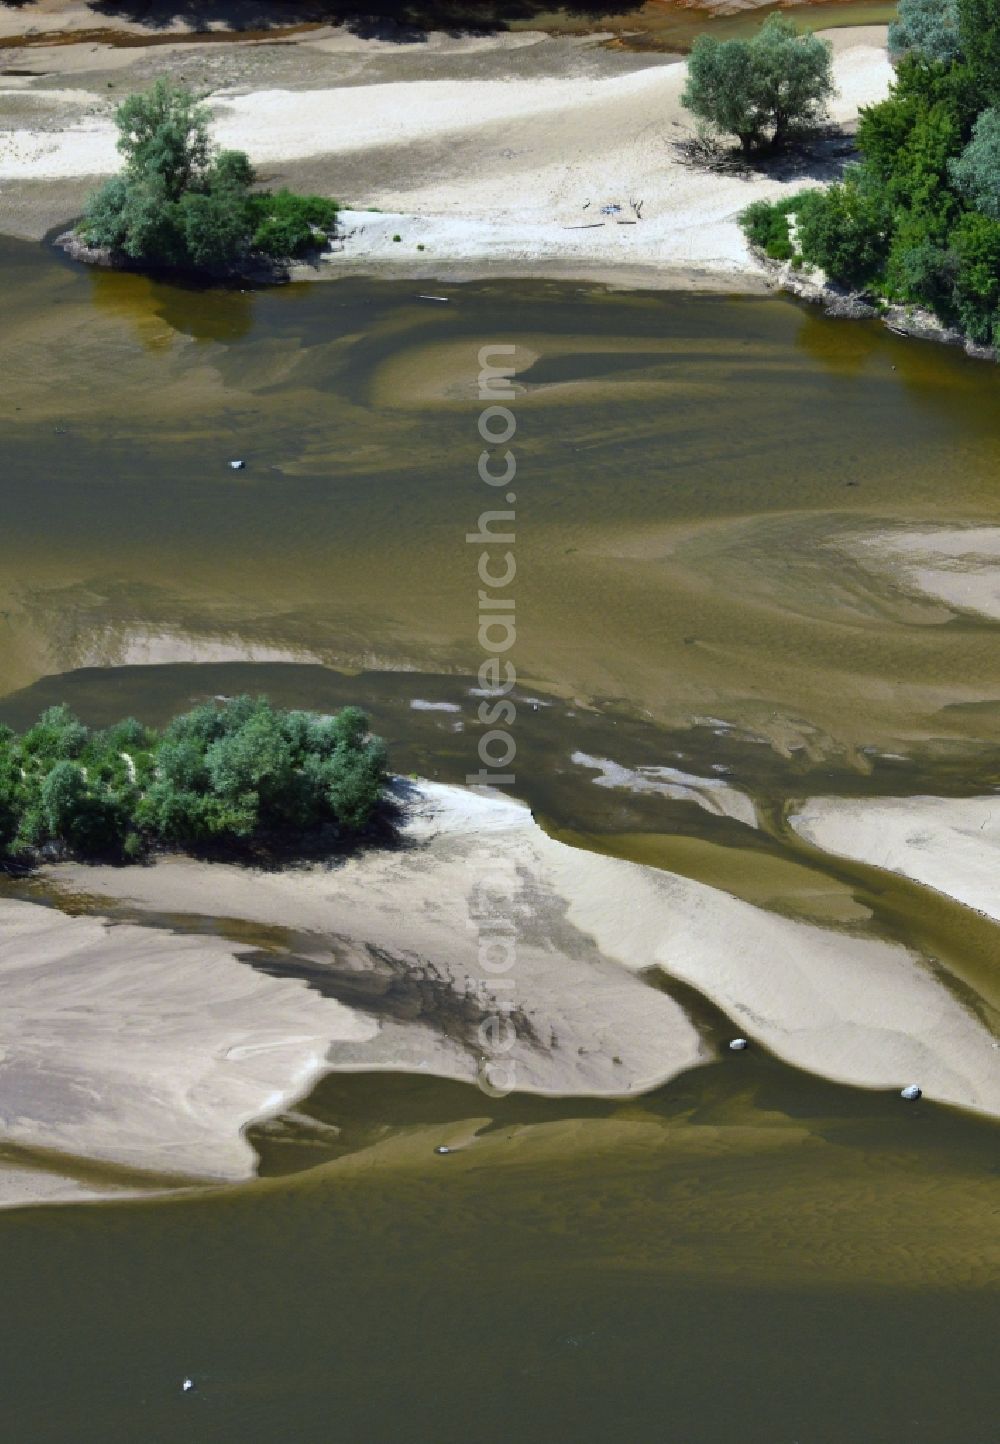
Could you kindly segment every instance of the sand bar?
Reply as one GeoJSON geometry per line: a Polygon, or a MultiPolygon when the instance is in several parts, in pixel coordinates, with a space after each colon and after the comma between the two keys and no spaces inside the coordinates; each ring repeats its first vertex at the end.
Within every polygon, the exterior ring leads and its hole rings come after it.
{"type": "Polygon", "coordinates": [[[370,851],[335,867],[312,866],[269,872],[169,858],[150,868],[59,867],[48,880],[134,920],[119,927],[12,902],[2,963],[12,1000],[5,1012],[0,1088],[5,1134],[19,1141],[146,1167],[185,1168],[208,1177],[245,1177],[251,1161],[238,1129],[250,1118],[276,1111],[326,1069],[407,1069],[474,1081],[485,1061],[478,1025],[510,995],[516,1033],[510,1052],[518,1089],[566,1095],[639,1093],[712,1056],[681,1006],[636,975],[651,967],[691,984],[728,1013],[736,1030],[804,1068],[863,1087],[896,1087],[917,1078],[930,1097],[1000,1115],[1000,1069],[992,1036],[919,959],[898,945],[776,916],[726,893],[667,872],[569,847],[546,836],[520,803],[424,783],[411,795],[402,851],[370,851]],[[499,918],[515,935],[509,995],[483,969],[475,940],[499,918]],[[205,919],[230,938],[204,936],[205,919]],[[251,961],[254,929],[264,941],[251,961]]]}
{"type": "MultiPolygon", "coordinates": [[[[887,798],[874,801],[819,797],[810,799],[790,821],[801,836],[819,848],[906,876],[994,919],[1000,920],[1000,794],[968,798],[923,797],[887,798]]],[[[996,1069],[1000,1075],[1000,1056],[996,1057],[996,1069]]]]}

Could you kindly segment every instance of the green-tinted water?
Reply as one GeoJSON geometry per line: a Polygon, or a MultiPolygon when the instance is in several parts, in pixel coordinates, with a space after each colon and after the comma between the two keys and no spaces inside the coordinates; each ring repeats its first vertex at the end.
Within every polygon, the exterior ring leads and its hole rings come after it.
{"type": "MultiPolygon", "coordinates": [[[[996,784],[1000,662],[996,623],[925,600],[856,560],[854,542],[886,526],[993,522],[1000,443],[995,370],[862,324],[832,323],[784,302],[608,294],[589,287],[495,284],[447,288],[448,306],[419,300],[415,285],[356,282],[251,294],[184,291],[139,278],[79,272],[8,243],[0,308],[5,364],[0,717],[17,723],[62,697],[95,722],[130,710],[156,722],[197,696],[262,688],[286,704],[367,704],[401,768],[456,781],[474,764],[470,679],[477,662],[474,551],[463,542],[483,504],[476,475],[476,351],[485,342],[518,347],[517,660],[529,694],[519,722],[519,788],[553,829],[578,841],[686,872],[785,912],[893,935],[930,950],[987,1001],[997,980],[997,929],[923,889],[808,853],[780,825],[787,800],[819,791],[858,795],[979,792],[996,784]],[[596,788],[574,750],[627,765],[725,766],[773,820],[763,834],[683,803],[596,788]],[[414,699],[464,710],[412,710],[414,699]]],[[[632,1440],[711,1444],[736,1436],[763,1444],[992,1444],[999,1271],[997,1127],[945,1109],[823,1084],[756,1051],[686,1075],[647,1099],[620,1102],[505,1100],[429,1079],[333,1078],[286,1125],[254,1133],[267,1179],[238,1190],[148,1202],[16,1212],[0,1217],[5,1262],[3,1435],[17,1441],[632,1440]],[[449,1158],[432,1153],[442,1139],[468,1145],[449,1158]]],[[[692,997],[693,1014],[715,1038],[727,1024],[692,997]]]]}

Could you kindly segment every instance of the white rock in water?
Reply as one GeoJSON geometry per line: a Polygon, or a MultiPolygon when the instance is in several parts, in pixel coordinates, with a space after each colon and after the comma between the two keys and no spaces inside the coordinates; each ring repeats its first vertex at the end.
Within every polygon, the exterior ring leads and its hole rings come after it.
{"type": "Polygon", "coordinates": [[[244,460],[231,460],[229,464],[232,470],[237,471],[244,469],[246,464],[244,460]]]}
{"type": "Polygon", "coordinates": [[[731,1040],[729,1044],[730,1051],[740,1051],[745,1050],[748,1046],[748,1040],[742,1037],[738,1037],[731,1040]]]}
{"type": "Polygon", "coordinates": [[[911,1084],[902,1088],[900,1096],[904,1099],[910,1101],[917,1100],[922,1097],[922,1089],[916,1084],[911,1084]]]}

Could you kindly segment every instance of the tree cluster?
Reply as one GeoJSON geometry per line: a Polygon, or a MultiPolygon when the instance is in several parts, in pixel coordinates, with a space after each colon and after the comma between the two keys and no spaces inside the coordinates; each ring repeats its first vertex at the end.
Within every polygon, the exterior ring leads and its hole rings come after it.
{"type": "Polygon", "coordinates": [[[832,46],[814,35],[799,35],[792,20],[773,13],[752,38],[721,41],[709,35],[698,36],[691,51],[682,102],[700,121],[723,133],[736,136],[744,153],[778,150],[822,121],[833,92],[832,69],[832,46]]]}
{"type": "Polygon", "coordinates": [[[346,708],[333,717],[273,708],[267,700],[244,696],[219,704],[205,704],[175,718],[161,734],[129,718],[106,730],[88,730],[65,705],[50,709],[23,735],[0,727],[0,855],[30,860],[48,851],[82,856],[135,859],[158,847],[230,846],[251,841],[280,843],[333,828],[341,838],[357,834],[371,820],[384,796],[386,759],[383,743],[369,734],[367,718],[358,708],[346,708]]]}
{"type": "Polygon", "coordinates": [[[337,203],[324,197],[254,191],[255,174],[244,152],[220,150],[209,139],[209,110],[189,89],[160,78],[148,92],[130,96],[117,108],[118,148],[124,158],[123,170],[91,195],[78,229],[85,243],[123,254],[132,260],[171,269],[218,273],[237,268],[253,255],[283,262],[324,244],[336,226],[337,203]]]}
{"type": "Polygon", "coordinates": [[[779,207],[753,206],[744,214],[743,223],[750,240],[779,259],[788,247],[794,263],[818,266],[833,280],[893,302],[920,305],[980,344],[1000,344],[1000,0],[902,0],[893,42],[901,53],[890,97],[861,112],[857,136],[861,160],[828,190],[803,193],[779,207]],[[795,216],[794,233],[787,223],[790,212],[795,216]]]}

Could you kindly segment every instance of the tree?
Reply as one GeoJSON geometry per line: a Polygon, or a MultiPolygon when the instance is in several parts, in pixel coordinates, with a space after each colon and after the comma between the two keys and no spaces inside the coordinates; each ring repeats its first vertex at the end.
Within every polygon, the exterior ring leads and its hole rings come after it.
{"type": "Polygon", "coordinates": [[[954,246],[958,261],[958,273],[955,284],[954,300],[960,323],[973,340],[985,344],[997,342],[1000,317],[1000,222],[977,212],[969,212],[963,217],[954,237],[954,246]]]}
{"type": "Polygon", "coordinates": [[[30,856],[49,843],[83,856],[113,856],[133,861],[154,846],[231,845],[251,839],[281,842],[329,827],[345,838],[365,827],[382,800],[386,782],[384,745],[370,734],[368,719],[358,708],[346,708],[332,718],[272,708],[266,699],[243,696],[221,705],[204,704],[175,719],[161,736],[129,718],[104,731],[90,732],[64,706],[51,709],[21,737],[0,726],[0,854],[30,856]]]}
{"type": "Polygon", "coordinates": [[[1000,111],[991,108],[983,112],[976,122],[971,139],[958,158],[952,161],[950,167],[951,179],[958,190],[978,212],[995,220],[1000,220],[1000,111]]]}
{"type": "Polygon", "coordinates": [[[1000,0],[957,0],[959,16],[959,33],[962,51],[978,88],[983,108],[1000,101],[1000,0]]]}
{"type": "Polygon", "coordinates": [[[888,250],[890,234],[890,221],[878,192],[866,184],[864,176],[850,171],[842,183],[835,184],[825,191],[814,191],[802,196],[797,213],[799,243],[805,260],[822,268],[831,279],[853,285],[863,285],[878,276],[884,265],[888,250]]]}
{"type": "Polygon", "coordinates": [[[231,265],[248,252],[250,237],[248,218],[244,207],[234,203],[229,194],[212,191],[204,193],[192,191],[183,196],[179,204],[179,221],[184,253],[194,267],[205,270],[220,269],[231,265]]]}
{"type": "Polygon", "coordinates": [[[692,50],[682,104],[698,117],[720,131],[735,135],[745,153],[783,147],[793,137],[822,121],[833,92],[831,44],[815,36],[799,36],[791,20],[773,13],[753,38],[722,41],[707,35],[697,37],[692,50]]]}
{"type": "Polygon", "coordinates": [[[88,244],[117,251],[138,262],[169,268],[225,273],[255,251],[280,261],[304,253],[316,244],[317,231],[325,235],[335,228],[337,204],[326,198],[251,192],[256,178],[247,155],[239,151],[221,151],[210,142],[208,108],[187,88],[159,79],[149,92],[129,96],[117,109],[118,147],[125,160],[124,169],[90,196],[79,229],[88,244]]]}
{"type": "Polygon", "coordinates": [[[118,148],[125,160],[124,170],[89,198],[81,228],[90,244],[121,250],[131,258],[163,266],[203,268],[231,263],[247,248],[246,200],[253,174],[247,158],[238,152],[216,153],[208,136],[209,112],[190,89],[160,78],[148,92],[129,96],[118,108],[114,117],[119,133],[118,148]]]}
{"type": "Polygon", "coordinates": [[[916,55],[927,61],[949,64],[961,57],[962,49],[959,28],[958,0],[899,0],[897,20],[890,24],[888,38],[889,50],[894,57],[906,54],[916,55]]]}
{"type": "Polygon", "coordinates": [[[202,179],[212,157],[212,148],[208,131],[210,113],[189,88],[160,77],[148,92],[130,95],[116,109],[115,122],[119,132],[117,147],[125,159],[126,175],[132,179],[160,178],[169,200],[175,201],[202,179]]]}
{"type": "Polygon", "coordinates": [[[41,784],[40,797],[44,818],[51,837],[59,839],[70,836],[80,820],[87,796],[87,786],[85,774],[80,766],[72,762],[64,760],[57,763],[48,773],[41,784]]]}

